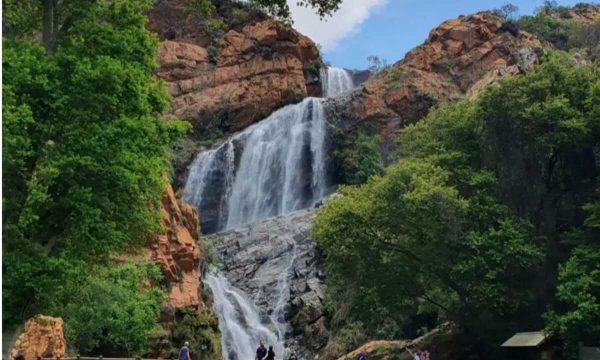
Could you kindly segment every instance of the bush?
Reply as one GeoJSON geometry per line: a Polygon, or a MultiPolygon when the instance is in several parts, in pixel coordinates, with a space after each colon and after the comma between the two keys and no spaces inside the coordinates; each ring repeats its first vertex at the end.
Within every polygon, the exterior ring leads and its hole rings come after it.
{"type": "Polygon", "coordinates": [[[211,63],[216,64],[218,63],[219,59],[219,51],[218,47],[211,43],[211,44],[207,46],[206,50],[207,50],[208,57],[211,63]]]}
{"type": "Polygon", "coordinates": [[[242,8],[235,8],[233,9],[232,9],[230,21],[231,25],[235,27],[243,26],[246,22],[248,19],[249,15],[248,11],[242,8]]]}
{"type": "Polygon", "coordinates": [[[55,304],[55,308],[52,312],[64,318],[67,341],[81,353],[91,354],[139,356],[144,355],[148,349],[148,340],[152,332],[156,332],[158,316],[167,298],[167,293],[164,287],[158,286],[162,278],[160,271],[155,264],[145,263],[127,263],[107,269],[103,268],[93,270],[81,282],[65,284],[61,287],[66,290],[60,298],[65,299],[65,304],[55,304]]]}
{"type": "Polygon", "coordinates": [[[172,348],[170,356],[177,359],[179,352],[178,344],[182,344],[189,340],[192,358],[196,360],[218,360],[222,358],[221,339],[217,318],[212,312],[208,311],[200,312],[192,308],[176,309],[176,314],[175,327],[171,343],[176,346],[172,348]]]}
{"type": "Polygon", "coordinates": [[[363,134],[359,134],[346,141],[344,148],[336,152],[333,157],[341,158],[342,164],[342,176],[346,184],[361,184],[365,182],[373,175],[380,174],[383,170],[383,164],[380,147],[381,141],[379,136],[368,136],[363,134]]]}
{"type": "Polygon", "coordinates": [[[386,79],[386,83],[392,87],[392,88],[397,89],[402,87],[407,84],[406,83],[406,79],[407,75],[400,69],[395,67],[392,67],[390,71],[388,73],[385,79],[386,79]]]}

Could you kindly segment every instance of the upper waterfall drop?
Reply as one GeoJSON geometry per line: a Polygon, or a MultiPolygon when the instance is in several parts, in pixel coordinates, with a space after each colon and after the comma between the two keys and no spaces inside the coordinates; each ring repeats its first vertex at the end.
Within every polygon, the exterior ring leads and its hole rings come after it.
{"type": "MultiPolygon", "coordinates": [[[[200,153],[192,163],[184,191],[185,200],[195,205],[203,219],[203,227],[206,232],[215,232],[269,217],[287,214],[293,211],[310,207],[325,196],[329,185],[327,168],[326,133],[326,120],[321,98],[307,98],[297,104],[288,105],[274,112],[265,119],[232,136],[217,148],[200,153]]],[[[322,91],[325,96],[335,96],[353,87],[352,79],[344,69],[330,67],[322,71],[322,91]]]]}
{"type": "Polygon", "coordinates": [[[346,70],[339,68],[329,67],[326,69],[321,69],[321,76],[322,89],[323,97],[334,97],[354,87],[353,81],[351,77],[346,70]]]}

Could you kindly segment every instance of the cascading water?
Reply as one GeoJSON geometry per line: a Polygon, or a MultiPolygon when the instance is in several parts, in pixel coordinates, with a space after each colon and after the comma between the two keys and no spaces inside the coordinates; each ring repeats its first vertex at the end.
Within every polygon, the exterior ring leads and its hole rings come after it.
{"type": "Polygon", "coordinates": [[[348,90],[354,86],[352,78],[348,74],[346,70],[338,68],[330,67],[326,69],[321,69],[321,75],[320,75],[323,86],[322,87],[322,92],[324,97],[334,97],[348,90]]]}
{"type": "MultiPolygon", "coordinates": [[[[198,208],[206,232],[214,232],[307,208],[322,200],[328,191],[327,156],[325,147],[326,127],[325,113],[320,98],[308,98],[299,103],[286,106],[276,111],[265,119],[232,136],[217,148],[200,153],[192,164],[184,192],[184,198],[198,208]]],[[[293,273],[296,250],[294,245],[287,252],[279,255],[281,270],[276,281],[277,295],[270,299],[273,311],[270,316],[261,316],[257,308],[242,291],[231,286],[225,274],[214,270],[206,276],[205,282],[212,290],[223,339],[223,351],[227,360],[249,359],[254,358],[254,352],[260,338],[274,346],[277,354],[281,354],[282,343],[289,331],[285,313],[289,299],[289,280],[293,273]]],[[[350,89],[353,85],[352,80],[345,70],[330,67],[321,74],[323,96],[332,97],[350,89]]]]}
{"type": "Polygon", "coordinates": [[[203,281],[210,287],[215,301],[214,305],[219,319],[219,326],[223,340],[222,344],[224,357],[229,360],[242,360],[253,359],[255,349],[260,339],[262,339],[268,344],[278,344],[278,338],[272,330],[264,325],[256,308],[239,289],[234,288],[223,274],[211,269],[203,281]]]}
{"type": "MultiPolygon", "coordinates": [[[[283,215],[312,205],[323,198],[328,187],[325,150],[326,120],[320,98],[308,98],[299,103],[286,106],[276,111],[263,120],[234,135],[217,148],[200,153],[192,164],[184,192],[185,199],[196,206],[203,219],[204,232],[214,232],[268,217],[283,215]]],[[[331,67],[322,73],[323,94],[334,96],[352,88],[352,80],[345,70],[331,67]]]]}

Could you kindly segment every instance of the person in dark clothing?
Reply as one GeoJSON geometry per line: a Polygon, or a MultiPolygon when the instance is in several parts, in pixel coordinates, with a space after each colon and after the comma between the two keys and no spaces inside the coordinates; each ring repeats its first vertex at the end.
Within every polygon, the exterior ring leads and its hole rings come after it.
{"type": "Polygon", "coordinates": [[[267,352],[267,350],[264,345],[264,341],[262,340],[260,340],[260,342],[259,346],[256,351],[256,356],[255,360],[266,360],[267,352]]]}
{"type": "Polygon", "coordinates": [[[180,350],[178,358],[180,360],[191,360],[189,345],[189,342],[185,341],[184,345],[180,350]]]}
{"type": "Polygon", "coordinates": [[[269,346],[269,349],[267,355],[266,360],[275,360],[275,354],[273,348],[273,346],[269,346]]]}

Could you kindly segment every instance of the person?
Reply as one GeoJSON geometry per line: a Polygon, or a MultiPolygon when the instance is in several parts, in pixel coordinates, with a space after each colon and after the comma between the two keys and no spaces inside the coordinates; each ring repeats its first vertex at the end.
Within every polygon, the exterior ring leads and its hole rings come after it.
{"type": "Polygon", "coordinates": [[[255,360],[266,360],[267,352],[267,350],[264,345],[264,341],[262,340],[260,340],[259,346],[256,351],[256,356],[255,360]]]}
{"type": "Polygon", "coordinates": [[[413,358],[413,360],[421,360],[419,355],[419,351],[415,351],[415,353],[413,353],[408,347],[407,350],[409,353],[413,358]]]}
{"type": "Polygon", "coordinates": [[[266,360],[275,360],[275,354],[273,348],[273,346],[269,346],[269,349],[267,355],[266,360]]]}
{"type": "Polygon", "coordinates": [[[298,359],[295,352],[293,351],[292,351],[290,356],[289,359],[290,360],[298,360],[298,359]]]}
{"type": "Polygon", "coordinates": [[[284,344],[283,355],[282,359],[285,360],[289,360],[291,355],[291,348],[290,350],[289,345],[286,341],[284,344]]]}
{"type": "Polygon", "coordinates": [[[367,360],[367,355],[365,351],[362,351],[359,355],[357,359],[358,360],[367,360]]]}
{"type": "Polygon", "coordinates": [[[189,342],[185,341],[184,345],[180,350],[178,359],[181,360],[191,360],[189,345],[189,342]]]}

